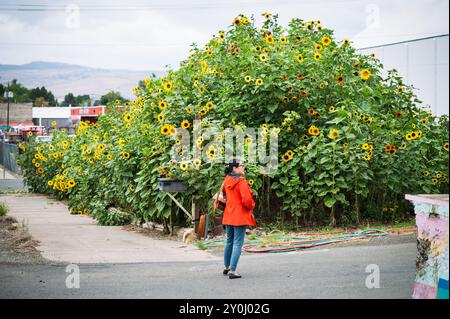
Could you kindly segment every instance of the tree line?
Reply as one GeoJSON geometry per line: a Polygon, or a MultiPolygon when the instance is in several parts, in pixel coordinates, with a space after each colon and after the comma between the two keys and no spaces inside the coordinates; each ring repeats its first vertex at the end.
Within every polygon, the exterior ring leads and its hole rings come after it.
{"type": "MultiPolygon", "coordinates": [[[[74,95],[72,92],[65,95],[63,100],[59,101],[50,90],[47,89],[43,86],[30,89],[18,82],[17,79],[13,79],[9,84],[9,89],[14,95],[10,102],[15,103],[32,103],[33,107],[70,106],[94,106],[105,105],[116,100],[129,101],[122,97],[119,92],[111,91],[100,97],[100,99],[92,100],[90,96],[86,94],[82,95],[74,95]]],[[[4,84],[0,84],[0,102],[6,102],[7,100],[5,93],[8,89],[7,85],[4,84]]]]}

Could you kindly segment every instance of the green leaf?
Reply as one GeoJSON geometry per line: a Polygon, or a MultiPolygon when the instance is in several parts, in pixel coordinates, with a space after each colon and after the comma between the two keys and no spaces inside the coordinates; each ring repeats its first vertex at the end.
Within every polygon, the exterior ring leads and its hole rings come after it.
{"type": "Polygon", "coordinates": [[[289,181],[287,177],[281,177],[280,179],[280,183],[284,185],[288,185],[287,184],[289,181]]]}
{"type": "Polygon", "coordinates": [[[326,197],[324,201],[324,204],[328,207],[330,208],[333,207],[336,202],[336,200],[334,198],[330,197],[326,197]]]}

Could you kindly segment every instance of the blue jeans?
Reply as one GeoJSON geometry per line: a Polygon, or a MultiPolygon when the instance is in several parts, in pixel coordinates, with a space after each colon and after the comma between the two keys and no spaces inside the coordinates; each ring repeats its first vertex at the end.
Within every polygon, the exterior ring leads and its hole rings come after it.
{"type": "Polygon", "coordinates": [[[247,226],[234,226],[226,225],[226,229],[227,239],[225,248],[224,253],[224,265],[229,268],[233,271],[235,271],[241,254],[241,250],[244,243],[246,228],[247,230],[247,226]]]}

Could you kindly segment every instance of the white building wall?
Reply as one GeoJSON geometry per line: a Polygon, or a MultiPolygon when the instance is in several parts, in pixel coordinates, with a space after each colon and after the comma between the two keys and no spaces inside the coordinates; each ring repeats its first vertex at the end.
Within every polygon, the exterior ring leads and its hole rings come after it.
{"type": "Polygon", "coordinates": [[[32,110],[32,117],[35,119],[40,119],[38,118],[44,119],[48,118],[55,119],[66,119],[71,117],[71,108],[69,107],[33,107],[32,110]]]}
{"type": "Polygon", "coordinates": [[[412,85],[416,88],[415,92],[420,100],[423,101],[423,106],[430,105],[433,113],[437,116],[444,114],[449,115],[449,34],[446,35],[423,39],[413,40],[395,44],[390,44],[369,48],[363,48],[358,50],[360,53],[365,54],[375,53],[384,66],[384,75],[387,75],[387,70],[396,69],[403,78],[406,84],[412,85]]]}

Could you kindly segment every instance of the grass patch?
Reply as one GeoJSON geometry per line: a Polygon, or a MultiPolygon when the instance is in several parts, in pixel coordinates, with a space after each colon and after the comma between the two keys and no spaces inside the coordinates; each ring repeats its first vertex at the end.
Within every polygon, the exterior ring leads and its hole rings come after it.
{"type": "Polygon", "coordinates": [[[0,216],[5,216],[9,211],[9,207],[5,204],[7,203],[1,202],[0,203],[0,216]]]}

